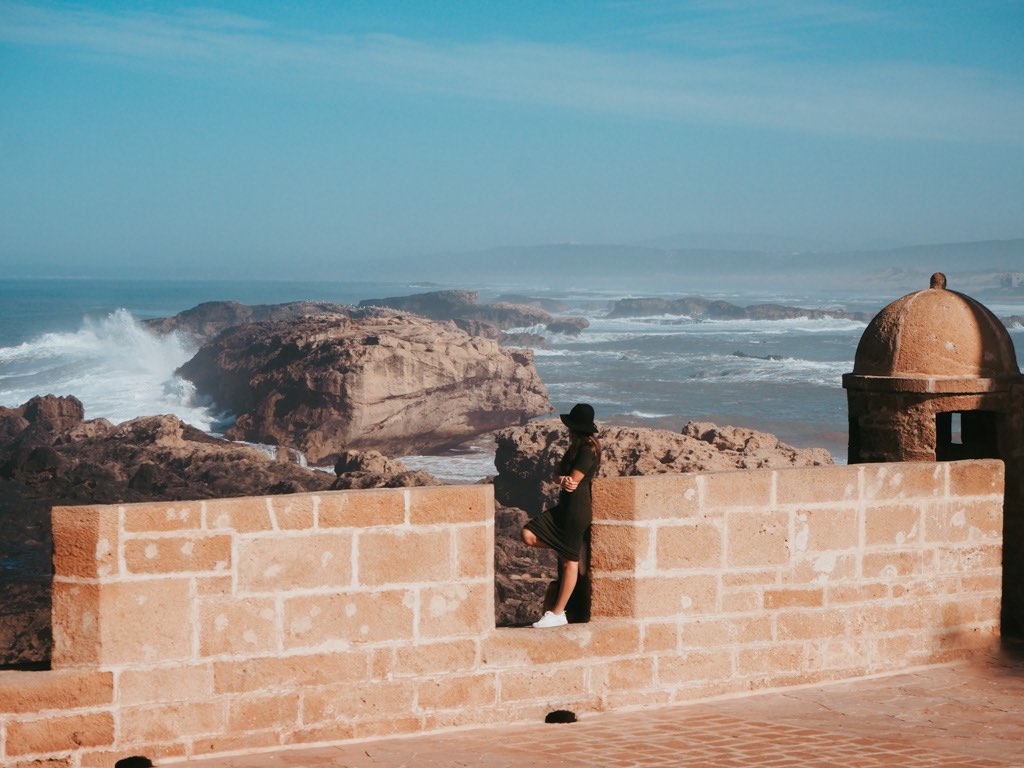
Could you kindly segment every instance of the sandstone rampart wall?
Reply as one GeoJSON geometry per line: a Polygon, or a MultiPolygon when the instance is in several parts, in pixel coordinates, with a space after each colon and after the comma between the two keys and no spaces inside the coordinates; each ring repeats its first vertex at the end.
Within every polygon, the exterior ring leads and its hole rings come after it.
{"type": "Polygon", "coordinates": [[[215,753],[248,752],[502,722],[537,721],[554,708],[586,712],[674,704],[701,698],[886,673],[957,660],[992,646],[998,634],[1004,474],[1001,461],[879,464],[600,479],[595,482],[592,621],[554,630],[494,628],[494,489],[487,485],[334,492],[253,498],[54,509],[53,669],[0,672],[0,765],[105,768],[124,756],[142,754],[160,765],[215,753]]]}

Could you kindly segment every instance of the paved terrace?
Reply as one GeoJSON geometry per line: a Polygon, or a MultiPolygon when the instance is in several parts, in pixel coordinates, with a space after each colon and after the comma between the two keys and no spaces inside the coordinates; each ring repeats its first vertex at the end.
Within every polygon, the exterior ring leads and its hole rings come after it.
{"type": "Polygon", "coordinates": [[[832,768],[1021,768],[1024,764],[1024,643],[1007,643],[1002,651],[957,664],[928,668],[874,679],[803,688],[626,713],[589,714],[572,724],[537,724],[479,728],[427,735],[350,743],[343,746],[299,749],[177,763],[190,768],[511,768],[521,766],[536,768],[690,768],[765,768],[788,766],[832,768]]]}

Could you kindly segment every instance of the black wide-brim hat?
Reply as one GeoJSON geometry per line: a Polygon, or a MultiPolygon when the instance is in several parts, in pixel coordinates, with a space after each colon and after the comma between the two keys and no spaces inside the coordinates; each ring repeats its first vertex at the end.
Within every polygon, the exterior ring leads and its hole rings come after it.
{"type": "Polygon", "coordinates": [[[576,433],[590,435],[594,434],[598,431],[594,421],[594,409],[589,404],[581,403],[575,405],[571,410],[569,414],[561,414],[560,418],[564,425],[576,433]]]}

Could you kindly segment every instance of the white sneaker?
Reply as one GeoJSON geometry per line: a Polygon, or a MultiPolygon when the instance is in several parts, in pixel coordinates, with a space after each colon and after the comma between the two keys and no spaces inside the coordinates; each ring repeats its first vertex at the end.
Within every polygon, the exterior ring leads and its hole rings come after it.
{"type": "Polygon", "coordinates": [[[543,617],[532,625],[535,628],[552,628],[567,625],[567,618],[564,612],[560,614],[555,614],[550,611],[545,611],[543,617]]]}

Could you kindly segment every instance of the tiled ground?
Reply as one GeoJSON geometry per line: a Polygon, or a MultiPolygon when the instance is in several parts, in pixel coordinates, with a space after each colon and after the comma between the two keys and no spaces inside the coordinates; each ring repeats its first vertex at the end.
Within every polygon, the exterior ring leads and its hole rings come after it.
{"type": "Polygon", "coordinates": [[[574,724],[535,724],[484,728],[439,734],[353,743],[337,747],[301,749],[241,757],[200,760],[179,764],[187,768],[517,768],[524,765],[539,768],[691,768],[767,768],[789,766],[832,768],[1024,768],[1024,661],[1017,652],[986,657],[977,661],[875,679],[636,712],[584,715],[574,724]]]}

